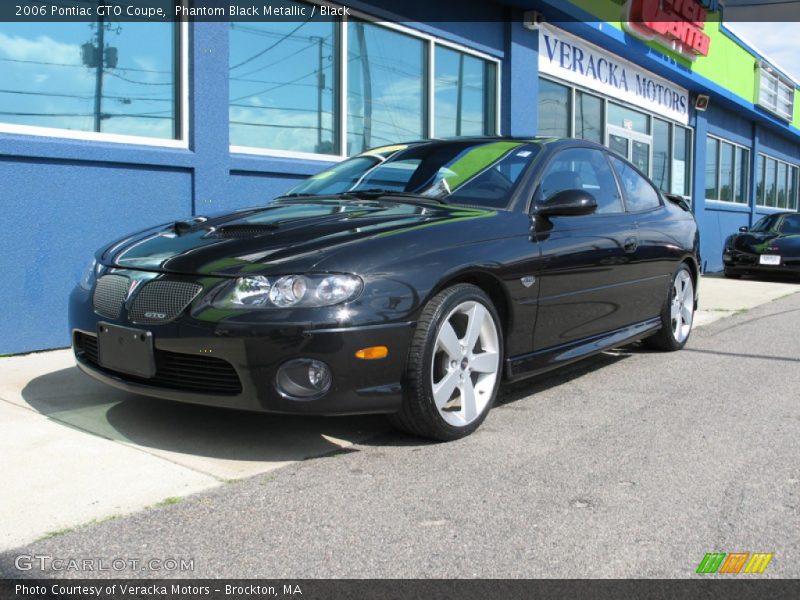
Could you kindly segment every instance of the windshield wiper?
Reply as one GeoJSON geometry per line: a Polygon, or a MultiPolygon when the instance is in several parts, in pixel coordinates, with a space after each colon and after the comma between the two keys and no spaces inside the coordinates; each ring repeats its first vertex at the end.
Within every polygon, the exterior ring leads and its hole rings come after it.
{"type": "Polygon", "coordinates": [[[290,194],[285,194],[277,197],[276,199],[295,198],[308,197],[312,197],[317,196],[317,194],[301,193],[288,193],[290,194]]]}
{"type": "Polygon", "coordinates": [[[448,204],[448,202],[442,198],[422,195],[417,193],[405,192],[388,190],[377,188],[371,188],[360,190],[351,190],[332,195],[343,197],[352,197],[360,199],[377,199],[383,197],[400,197],[423,202],[434,202],[442,204],[448,204]]]}

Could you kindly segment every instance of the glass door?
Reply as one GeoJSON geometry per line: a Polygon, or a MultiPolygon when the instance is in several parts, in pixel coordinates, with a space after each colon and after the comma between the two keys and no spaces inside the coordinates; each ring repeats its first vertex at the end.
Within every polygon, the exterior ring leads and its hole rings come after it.
{"type": "Polygon", "coordinates": [[[624,128],[611,125],[607,126],[607,146],[613,151],[627,159],[643,172],[649,176],[651,175],[652,151],[652,136],[624,128]]]}

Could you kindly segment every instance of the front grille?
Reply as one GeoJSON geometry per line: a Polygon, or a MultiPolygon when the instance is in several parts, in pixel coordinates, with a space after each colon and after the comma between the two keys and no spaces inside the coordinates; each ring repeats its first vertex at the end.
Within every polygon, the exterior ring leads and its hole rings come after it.
{"type": "Polygon", "coordinates": [[[236,395],[242,392],[241,381],[232,365],[224,360],[212,357],[171,352],[155,349],[156,375],[150,379],[141,378],[103,368],[99,364],[97,341],[97,336],[76,332],[74,346],[77,357],[106,372],[132,382],[164,388],[221,395],[236,395]]]}
{"type": "Polygon", "coordinates": [[[117,319],[126,296],[131,281],[126,277],[118,275],[104,275],[98,279],[93,296],[93,303],[95,311],[107,318],[117,319]]]}
{"type": "Polygon", "coordinates": [[[146,324],[161,323],[174,319],[192,302],[202,289],[200,285],[188,282],[160,279],[146,284],[135,298],[129,312],[130,321],[146,324]]]}

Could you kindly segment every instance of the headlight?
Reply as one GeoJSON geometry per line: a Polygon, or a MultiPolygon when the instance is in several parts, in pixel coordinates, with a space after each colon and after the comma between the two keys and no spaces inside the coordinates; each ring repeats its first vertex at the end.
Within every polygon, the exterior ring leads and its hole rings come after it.
{"type": "Polygon", "coordinates": [[[94,258],[84,271],[80,279],[79,283],[80,287],[86,290],[91,290],[95,279],[97,266],[97,262],[94,258]]]}
{"type": "Polygon", "coordinates": [[[328,306],[354,300],[363,290],[363,282],[360,277],[349,275],[287,275],[272,281],[263,276],[254,276],[242,277],[224,285],[211,302],[213,307],[224,309],[244,309],[328,306]]]}

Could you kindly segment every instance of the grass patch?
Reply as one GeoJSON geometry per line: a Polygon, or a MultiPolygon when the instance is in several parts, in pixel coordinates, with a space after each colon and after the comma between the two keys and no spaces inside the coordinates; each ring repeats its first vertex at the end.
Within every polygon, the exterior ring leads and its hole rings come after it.
{"type": "Polygon", "coordinates": [[[76,529],[72,527],[67,527],[62,529],[50,531],[45,533],[44,535],[37,539],[37,541],[45,540],[65,535],[74,531],[76,529]]]}
{"type": "Polygon", "coordinates": [[[153,506],[158,508],[163,507],[174,505],[179,503],[183,501],[183,497],[172,496],[174,497],[168,497],[153,506]]]}
{"type": "Polygon", "coordinates": [[[110,515],[99,519],[95,519],[88,524],[90,525],[97,525],[115,520],[119,518],[119,515],[110,515]]]}
{"type": "Polygon", "coordinates": [[[108,516],[92,520],[73,527],[66,527],[62,529],[51,531],[46,533],[35,541],[39,541],[53,538],[65,535],[86,527],[102,524],[120,518],[120,515],[113,514],[108,516]]]}

